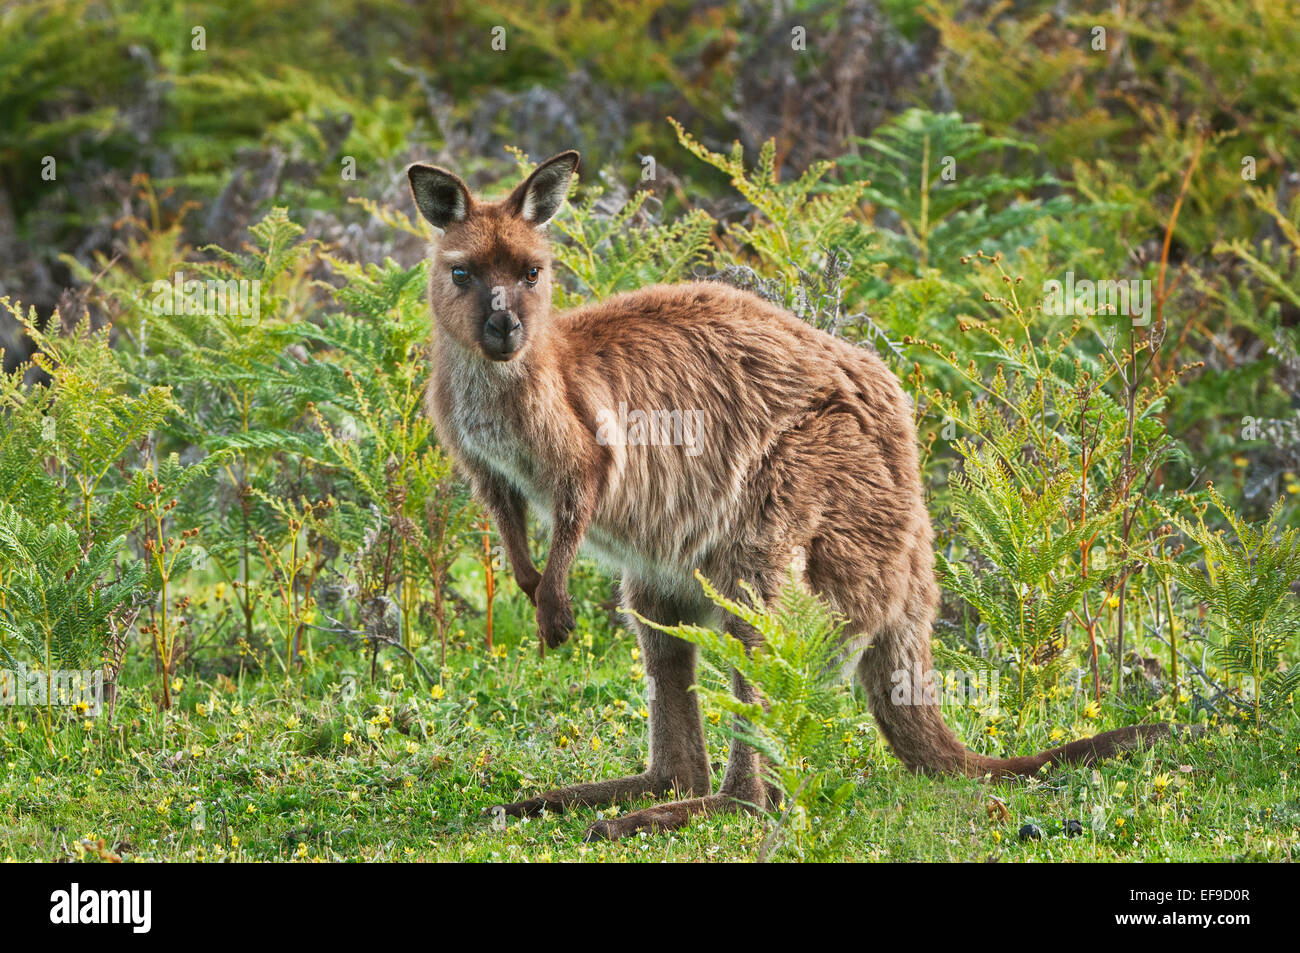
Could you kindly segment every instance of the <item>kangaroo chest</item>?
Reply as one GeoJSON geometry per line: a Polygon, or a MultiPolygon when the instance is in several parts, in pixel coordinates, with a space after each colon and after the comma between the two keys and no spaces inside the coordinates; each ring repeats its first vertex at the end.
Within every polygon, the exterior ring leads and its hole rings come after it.
{"type": "MultiPolygon", "coordinates": [[[[624,452],[616,448],[614,465],[582,544],[583,550],[613,571],[629,570],[666,590],[689,583],[686,591],[697,594],[689,572],[717,540],[700,522],[688,494],[680,493],[670,473],[658,468],[622,465],[624,452]]],[[[551,417],[543,407],[531,408],[520,398],[519,383],[496,373],[471,372],[458,367],[445,367],[435,406],[441,430],[450,436],[454,451],[475,467],[488,471],[520,493],[539,522],[549,527],[554,517],[557,480],[563,475],[546,466],[533,443],[552,448],[562,445],[562,435],[539,431],[551,417]]],[[[648,448],[668,452],[669,448],[648,448]]]]}
{"type": "Polygon", "coordinates": [[[535,461],[517,436],[501,420],[486,420],[471,410],[466,413],[459,435],[463,451],[474,458],[475,462],[497,474],[521,492],[532,503],[543,501],[550,502],[550,496],[535,461]]]}
{"type": "Polygon", "coordinates": [[[450,431],[459,450],[475,464],[492,472],[519,491],[533,508],[539,509],[539,515],[549,514],[553,497],[549,481],[539,465],[535,455],[522,436],[518,414],[505,411],[501,383],[477,374],[461,377],[453,372],[445,399],[439,409],[445,427],[450,431]]]}

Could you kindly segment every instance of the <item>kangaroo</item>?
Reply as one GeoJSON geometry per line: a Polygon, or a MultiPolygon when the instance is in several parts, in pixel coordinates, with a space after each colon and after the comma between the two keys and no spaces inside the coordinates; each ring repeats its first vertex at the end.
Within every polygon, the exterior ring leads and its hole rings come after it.
{"type": "MultiPolygon", "coordinates": [[[[542,229],[563,205],[580,156],[569,150],[544,161],[503,200],[480,201],[452,171],[416,162],[407,171],[414,198],[422,216],[443,233],[431,250],[430,302],[436,327],[427,405],[440,439],[489,511],[503,538],[515,580],[533,604],[544,645],[557,648],[575,628],[566,579],[580,544],[621,576],[624,605],[656,623],[718,625],[752,649],[761,638],[753,628],[716,610],[693,577],[697,568],[731,598],[745,598],[736,581],[746,579],[763,601],[776,596],[799,552],[804,583],[824,598],[848,622],[850,664],[865,689],[871,712],[895,755],[912,771],[1003,778],[1030,775],[1046,764],[1089,762],[1167,732],[1166,724],[1121,728],[1030,756],[994,759],[968,750],[944,722],[934,691],[920,691],[904,705],[890,701],[898,673],[930,675],[931,627],[938,600],[929,515],[924,505],[911,407],[896,377],[876,355],[812,327],[757,296],[711,281],[654,286],[560,313],[551,313],[551,255],[542,229]],[[550,529],[549,558],[540,573],[529,555],[526,515],[532,510],[550,529]],[[674,439],[684,416],[696,423],[693,439],[646,440],[645,419],[674,439]]],[[[745,810],[773,802],[757,752],[734,739],[718,793],[714,793],[694,680],[696,648],[632,619],[649,685],[649,760],[645,772],[621,779],[580,783],[501,807],[513,817],[671,794],[680,800],[595,823],[587,837],[614,839],[639,831],[676,828],[700,813],[745,810]]],[[[734,671],[732,690],[744,701],[762,701],[734,671]]]]}

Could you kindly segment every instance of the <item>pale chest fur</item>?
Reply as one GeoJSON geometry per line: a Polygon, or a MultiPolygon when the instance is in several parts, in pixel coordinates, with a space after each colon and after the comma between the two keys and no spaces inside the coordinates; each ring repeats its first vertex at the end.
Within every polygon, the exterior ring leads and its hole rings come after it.
{"type": "Polygon", "coordinates": [[[539,515],[546,515],[553,503],[552,484],[522,433],[521,414],[506,414],[502,409],[511,389],[518,389],[518,382],[512,379],[515,368],[510,366],[492,367],[476,363],[440,364],[435,371],[433,410],[440,434],[456,453],[478,467],[488,470],[520,492],[532,508],[542,511],[539,515]]]}

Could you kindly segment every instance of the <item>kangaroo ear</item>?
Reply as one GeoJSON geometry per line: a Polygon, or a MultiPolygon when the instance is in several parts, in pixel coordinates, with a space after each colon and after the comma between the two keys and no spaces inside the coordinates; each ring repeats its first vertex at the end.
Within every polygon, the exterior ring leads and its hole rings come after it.
{"type": "Polygon", "coordinates": [[[567,196],[571,179],[579,163],[580,156],[577,151],[569,150],[547,160],[537,167],[521,185],[517,187],[508,199],[508,209],[526,222],[539,227],[550,221],[559,210],[567,196]]]}
{"type": "Polygon", "coordinates": [[[421,163],[414,163],[408,167],[407,174],[415,201],[422,215],[435,227],[445,229],[448,225],[465,220],[468,213],[471,201],[468,189],[464,182],[455,174],[441,168],[421,163]]]}

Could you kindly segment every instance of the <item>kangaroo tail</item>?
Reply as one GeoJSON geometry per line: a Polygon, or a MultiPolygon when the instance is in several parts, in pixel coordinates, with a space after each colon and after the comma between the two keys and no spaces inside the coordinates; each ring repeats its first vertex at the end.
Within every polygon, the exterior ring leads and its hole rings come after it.
{"type": "Polygon", "coordinates": [[[859,659],[857,675],[867,693],[873,716],[897,757],[912,771],[1008,779],[1033,776],[1043,765],[1086,764],[1147,743],[1169,733],[1169,724],[1138,725],[1111,730],[1032,755],[999,759],[970,751],[945,723],[932,681],[932,660],[929,641],[930,627],[928,622],[882,630],[859,659]]]}

